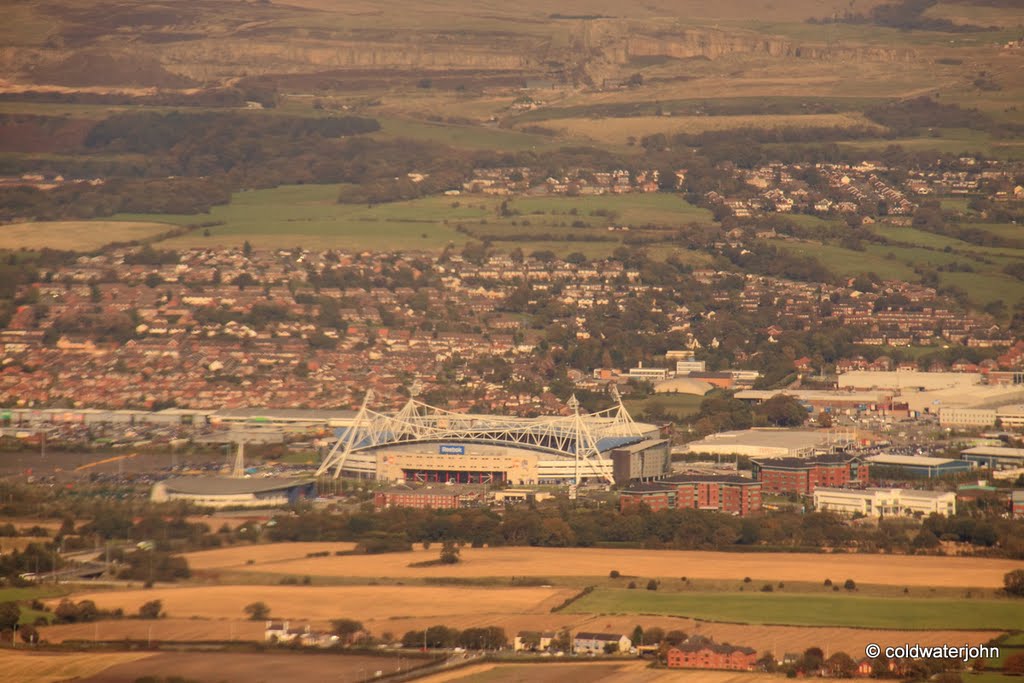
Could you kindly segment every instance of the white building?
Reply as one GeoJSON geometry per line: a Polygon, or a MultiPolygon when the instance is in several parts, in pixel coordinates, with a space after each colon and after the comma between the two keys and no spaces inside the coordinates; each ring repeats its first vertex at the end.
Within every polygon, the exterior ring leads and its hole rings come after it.
{"type": "Polygon", "coordinates": [[[663,381],[669,378],[671,372],[664,368],[644,368],[642,365],[635,368],[631,368],[628,373],[628,377],[632,379],[648,381],[663,381]]]}
{"type": "Polygon", "coordinates": [[[913,490],[909,489],[871,488],[860,490],[817,487],[813,492],[814,509],[849,515],[861,514],[868,517],[899,516],[927,516],[934,513],[944,516],[953,516],[956,511],[956,495],[952,492],[913,490]]]}
{"type": "Polygon", "coordinates": [[[982,383],[982,375],[978,373],[926,372],[903,370],[883,372],[858,370],[840,374],[838,380],[838,388],[869,389],[932,390],[974,386],[982,383]]]}
{"type": "Polygon", "coordinates": [[[703,439],[688,444],[681,450],[691,453],[705,453],[715,455],[742,455],[754,457],[810,457],[818,449],[828,448],[830,439],[829,433],[821,431],[764,428],[721,432],[709,435],[703,439]]]}
{"type": "Polygon", "coordinates": [[[706,368],[706,361],[690,360],[682,360],[676,362],[676,374],[683,375],[693,372],[705,372],[706,368]]]}

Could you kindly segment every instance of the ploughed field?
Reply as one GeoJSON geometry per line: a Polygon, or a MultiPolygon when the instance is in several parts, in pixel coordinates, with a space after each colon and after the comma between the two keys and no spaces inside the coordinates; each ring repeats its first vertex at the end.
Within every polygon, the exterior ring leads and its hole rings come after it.
{"type": "Polygon", "coordinates": [[[378,555],[307,557],[304,551],[291,560],[281,558],[278,544],[237,549],[239,554],[213,555],[224,551],[203,551],[186,555],[190,567],[278,573],[291,576],[420,578],[543,577],[607,577],[613,569],[624,575],[701,579],[742,580],[749,576],[757,586],[759,581],[801,581],[820,583],[827,578],[840,584],[849,578],[860,584],[917,587],[1002,588],[1004,574],[1020,567],[1020,563],[1010,560],[972,558],[841,554],[735,553],[688,551],[508,547],[475,549],[463,547],[459,564],[411,568],[409,563],[437,559],[437,549],[378,555]],[[239,555],[254,560],[254,564],[239,564],[239,555]],[[271,565],[262,557],[275,557],[271,565]]]}

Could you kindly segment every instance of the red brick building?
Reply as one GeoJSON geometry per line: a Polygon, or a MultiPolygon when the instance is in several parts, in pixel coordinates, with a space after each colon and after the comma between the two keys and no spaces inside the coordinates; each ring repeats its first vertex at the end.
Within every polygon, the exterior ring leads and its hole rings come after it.
{"type": "Polygon", "coordinates": [[[680,645],[669,649],[667,655],[667,664],[669,668],[688,668],[751,671],[756,668],[757,654],[753,648],[732,646],[728,644],[718,644],[708,639],[695,636],[680,645]]]}
{"type": "Polygon", "coordinates": [[[757,481],[738,476],[720,475],[683,474],[674,476],[654,482],[631,486],[620,493],[620,510],[625,511],[638,509],[642,504],[654,511],[669,509],[697,509],[718,511],[744,516],[761,511],[761,484],[757,481]]]}
{"type": "Polygon", "coordinates": [[[868,485],[868,465],[858,457],[842,454],[804,458],[784,457],[780,458],[760,459],[752,461],[754,478],[761,482],[764,491],[779,493],[790,493],[811,494],[817,486],[839,488],[854,484],[868,485]]]}
{"type": "Polygon", "coordinates": [[[379,510],[391,507],[401,507],[421,509],[455,509],[469,507],[482,500],[482,495],[480,491],[456,486],[440,486],[435,488],[424,488],[416,489],[402,487],[376,492],[374,498],[375,508],[379,510]]]}

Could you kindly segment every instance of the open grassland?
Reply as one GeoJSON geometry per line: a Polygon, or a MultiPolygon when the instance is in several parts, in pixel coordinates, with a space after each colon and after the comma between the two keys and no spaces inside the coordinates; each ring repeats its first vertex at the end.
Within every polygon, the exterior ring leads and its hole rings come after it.
{"type": "Polygon", "coordinates": [[[332,555],[337,552],[350,551],[355,547],[355,543],[339,542],[298,542],[264,545],[250,545],[218,549],[187,554],[190,570],[203,570],[226,569],[248,566],[264,569],[266,565],[288,560],[305,559],[309,553],[327,552],[332,555]]]}
{"type": "MultiPolygon", "coordinates": [[[[240,682],[281,681],[334,682],[341,683],[370,680],[378,670],[387,675],[397,672],[400,664],[396,656],[378,657],[343,654],[257,653],[190,652],[184,655],[180,653],[163,653],[115,665],[83,680],[94,683],[133,683],[141,678],[154,677],[163,681],[169,674],[186,680],[240,682]]],[[[421,662],[405,657],[401,663],[403,670],[421,662]]]]}
{"type": "Polygon", "coordinates": [[[644,116],[601,119],[595,118],[563,118],[552,124],[572,135],[581,136],[603,143],[622,144],[630,137],[637,138],[657,133],[672,135],[682,133],[695,134],[707,131],[728,130],[751,127],[766,128],[797,127],[855,127],[873,125],[860,114],[841,113],[835,114],[783,115],[705,116],[644,116]]]}
{"type": "MultiPolygon", "coordinates": [[[[341,185],[301,185],[235,193],[230,204],[213,208],[210,214],[194,215],[123,214],[113,217],[112,224],[160,221],[162,231],[176,225],[206,225],[187,234],[160,242],[164,248],[239,246],[247,240],[257,248],[289,248],[293,247],[385,250],[397,248],[437,252],[448,244],[463,245],[469,237],[455,229],[460,225],[479,236],[516,236],[515,240],[496,240],[496,248],[508,251],[518,247],[527,252],[546,248],[562,256],[576,250],[590,257],[606,256],[622,244],[624,232],[608,232],[608,226],[654,226],[677,228],[693,223],[711,223],[711,212],[690,204],[677,194],[659,193],[572,197],[553,196],[509,198],[509,215],[500,214],[501,199],[478,195],[438,196],[374,205],[336,203],[341,185]]],[[[706,258],[688,251],[684,255],[696,264],[706,258]]],[[[665,256],[673,252],[666,246],[665,256]]]]}
{"type": "MultiPolygon", "coordinates": [[[[578,548],[499,547],[495,548],[463,548],[461,562],[452,566],[408,567],[409,563],[436,558],[436,551],[417,549],[410,552],[378,555],[312,558],[278,562],[274,568],[275,573],[299,576],[390,578],[489,577],[607,577],[612,569],[624,574],[647,577],[688,577],[694,579],[740,580],[749,576],[755,581],[805,581],[818,584],[826,578],[841,582],[852,577],[857,583],[893,586],[1000,588],[1006,573],[1019,567],[1021,563],[1008,560],[944,557],[837,554],[739,553],[578,548]]],[[[186,555],[189,562],[202,561],[203,552],[186,555]]],[[[239,571],[267,571],[266,567],[240,567],[239,571]]]]}
{"type": "Polygon", "coordinates": [[[867,598],[854,595],[837,594],[833,596],[789,595],[756,592],[755,584],[751,584],[751,591],[740,594],[666,594],[641,590],[599,589],[572,604],[568,609],[573,612],[594,613],[673,614],[713,621],[820,626],[841,626],[865,628],[953,629],[1012,629],[1024,624],[1024,604],[1019,601],[956,600],[903,598],[867,598]]]}
{"type": "Polygon", "coordinates": [[[0,249],[35,249],[48,248],[86,251],[96,249],[114,242],[123,242],[150,238],[168,230],[169,226],[153,221],[56,221],[52,222],[17,223],[0,226],[0,249]]]}
{"type": "Polygon", "coordinates": [[[522,132],[491,127],[426,122],[402,118],[384,117],[379,119],[382,129],[374,137],[405,138],[435,142],[459,149],[517,151],[550,149],[566,143],[551,138],[522,132]]]}
{"type": "Polygon", "coordinates": [[[444,618],[451,615],[496,612],[545,613],[572,594],[571,590],[547,588],[506,588],[498,589],[403,586],[348,586],[342,587],[300,586],[194,586],[189,587],[97,592],[76,595],[76,600],[91,599],[102,609],[122,609],[128,614],[136,614],[140,605],[152,600],[161,600],[166,613],[173,617],[194,617],[210,619],[229,619],[244,616],[243,607],[256,601],[266,602],[275,618],[297,618],[326,620],[355,614],[361,619],[413,616],[444,618]]]}
{"type": "Polygon", "coordinates": [[[140,661],[153,655],[146,653],[38,653],[5,649],[0,650],[0,677],[6,683],[45,683],[85,679],[96,675],[110,667],[140,661]]]}
{"type": "Polygon", "coordinates": [[[677,419],[682,419],[690,415],[696,414],[699,410],[703,396],[684,394],[661,394],[638,400],[625,400],[624,403],[631,414],[637,416],[648,414],[668,414],[673,416],[677,419]]]}

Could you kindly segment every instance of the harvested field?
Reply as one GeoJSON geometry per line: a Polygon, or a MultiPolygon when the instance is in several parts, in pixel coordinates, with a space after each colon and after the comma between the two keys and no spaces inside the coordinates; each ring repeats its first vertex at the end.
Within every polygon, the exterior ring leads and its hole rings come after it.
{"type": "MultiPolygon", "coordinates": [[[[924,645],[938,645],[948,642],[983,643],[999,635],[999,631],[905,631],[820,627],[800,627],[711,623],[682,618],[641,615],[538,614],[503,613],[498,612],[447,616],[442,619],[432,617],[360,619],[368,631],[378,637],[388,632],[397,638],[409,630],[419,630],[441,623],[457,629],[497,625],[510,634],[523,630],[558,630],[566,628],[574,631],[631,632],[636,625],[703,634],[718,641],[746,645],[761,651],[800,652],[812,646],[827,646],[857,656],[869,642],[912,642],[924,645]]],[[[43,637],[54,643],[70,640],[89,641],[96,639],[102,641],[145,640],[152,637],[153,641],[262,641],[264,623],[245,620],[240,616],[228,619],[196,619],[172,618],[150,621],[123,619],[87,624],[54,625],[43,630],[43,637]]],[[[313,629],[329,629],[328,620],[302,620],[301,624],[309,623],[313,629]]]]}
{"type": "MultiPolygon", "coordinates": [[[[409,563],[437,557],[435,550],[382,555],[313,558],[278,562],[273,571],[292,575],[408,578],[449,577],[471,578],[490,577],[607,576],[612,569],[625,575],[703,579],[741,580],[748,576],[755,580],[822,582],[826,578],[842,581],[850,577],[859,584],[903,586],[1001,588],[1004,574],[1020,566],[1019,562],[995,559],[837,554],[740,553],[573,548],[567,549],[551,548],[502,547],[478,549],[464,548],[458,565],[412,568],[409,563]]],[[[189,554],[189,563],[202,562],[204,552],[189,554]]],[[[256,566],[255,570],[267,572],[267,567],[256,566]]]]}
{"type": "MultiPolygon", "coordinates": [[[[355,543],[339,542],[297,542],[297,543],[239,546],[186,554],[190,569],[195,570],[223,569],[247,566],[248,561],[253,560],[252,568],[267,569],[266,565],[283,561],[305,559],[309,553],[328,552],[333,556],[335,552],[350,551],[355,548],[355,543]]],[[[211,524],[210,519],[200,519],[204,523],[211,524]]]]}
{"type": "MultiPolygon", "coordinates": [[[[613,663],[599,662],[590,663],[576,662],[528,664],[500,664],[492,663],[473,665],[454,671],[436,674],[420,679],[421,683],[446,683],[456,681],[468,683],[558,683],[562,681],[611,681],[627,683],[657,683],[670,681],[674,683],[777,683],[783,679],[776,675],[717,671],[686,671],[659,669],[651,669],[648,662],[633,660],[613,663]]],[[[815,679],[827,683],[836,679],[815,679]]]]}
{"type": "Polygon", "coordinates": [[[462,614],[501,613],[547,613],[574,592],[565,589],[525,588],[490,589],[405,586],[302,587],[292,586],[203,586],[76,594],[75,600],[92,599],[102,609],[122,608],[127,614],[135,614],[142,603],[160,599],[168,616],[179,618],[236,619],[244,616],[243,607],[260,600],[270,606],[272,617],[324,620],[350,616],[361,620],[404,616],[445,617],[462,614]]]}
{"type": "Polygon", "coordinates": [[[145,653],[79,653],[69,654],[20,652],[5,649],[0,652],[0,670],[5,683],[44,683],[91,677],[111,667],[141,660],[153,655],[145,653]]]}
{"type": "Polygon", "coordinates": [[[0,233],[0,249],[37,249],[46,248],[87,251],[115,242],[124,242],[148,238],[167,231],[173,226],[152,222],[89,221],[52,221],[50,222],[16,223],[5,225],[0,233]]]}
{"type": "MultiPolygon", "coordinates": [[[[300,680],[310,683],[321,681],[339,682],[368,680],[378,671],[389,673],[397,671],[398,657],[382,657],[326,654],[315,655],[303,654],[203,653],[191,652],[184,656],[178,653],[157,654],[146,659],[114,666],[83,680],[95,683],[132,683],[142,677],[152,676],[162,679],[171,674],[190,680],[259,683],[263,681],[289,681],[300,680]]],[[[403,667],[408,668],[410,660],[404,659],[403,667]]]]}

